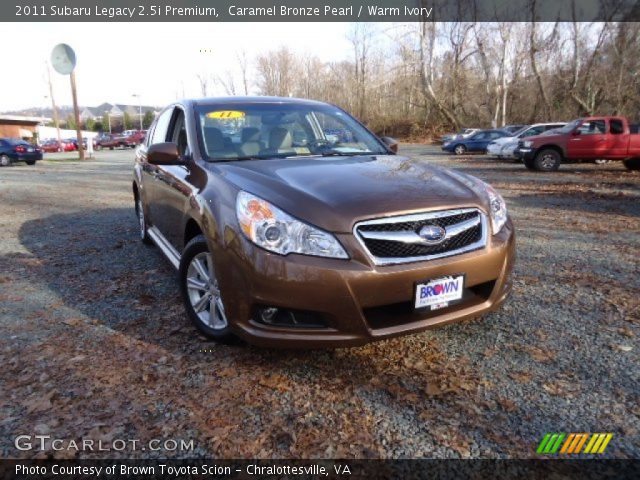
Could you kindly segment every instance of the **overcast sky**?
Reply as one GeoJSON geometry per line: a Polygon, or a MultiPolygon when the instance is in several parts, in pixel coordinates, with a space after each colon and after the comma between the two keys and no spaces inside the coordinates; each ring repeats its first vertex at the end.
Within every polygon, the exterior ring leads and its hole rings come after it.
{"type": "MultiPolygon", "coordinates": [[[[10,69],[0,76],[0,112],[38,106],[49,106],[45,61],[49,58],[52,47],[61,42],[70,44],[77,54],[77,76],[79,103],[83,106],[95,106],[103,102],[138,104],[132,94],[140,93],[144,105],[163,105],[182,96],[200,96],[200,89],[196,74],[203,73],[223,72],[234,69],[236,52],[244,49],[251,59],[262,52],[284,45],[299,53],[311,53],[326,61],[346,59],[352,54],[346,35],[351,25],[344,23],[62,23],[0,23],[3,40],[0,44],[0,53],[4,66],[11,65],[10,69]],[[211,50],[203,54],[199,50],[211,50]]],[[[57,105],[71,105],[71,97],[68,77],[51,70],[57,105]]],[[[211,94],[225,94],[219,86],[211,94]]]]}

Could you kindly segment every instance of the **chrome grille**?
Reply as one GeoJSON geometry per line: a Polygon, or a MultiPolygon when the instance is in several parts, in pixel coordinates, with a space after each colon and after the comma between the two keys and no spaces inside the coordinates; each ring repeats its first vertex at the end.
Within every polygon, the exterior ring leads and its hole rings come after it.
{"type": "Polygon", "coordinates": [[[372,257],[375,263],[380,265],[411,262],[446,257],[482,248],[486,245],[487,223],[485,215],[479,209],[471,208],[417,214],[364,221],[357,224],[354,229],[355,235],[372,257]],[[446,233],[442,241],[436,243],[426,240],[419,235],[420,230],[426,226],[435,226],[443,228],[446,233]]]}

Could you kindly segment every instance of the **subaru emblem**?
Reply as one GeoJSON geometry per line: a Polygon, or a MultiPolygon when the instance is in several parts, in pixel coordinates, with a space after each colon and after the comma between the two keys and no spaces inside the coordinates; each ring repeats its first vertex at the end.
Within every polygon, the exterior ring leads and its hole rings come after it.
{"type": "Polygon", "coordinates": [[[422,238],[425,243],[432,244],[438,244],[445,240],[446,234],[446,230],[440,226],[434,225],[425,225],[419,230],[418,235],[422,238]]]}

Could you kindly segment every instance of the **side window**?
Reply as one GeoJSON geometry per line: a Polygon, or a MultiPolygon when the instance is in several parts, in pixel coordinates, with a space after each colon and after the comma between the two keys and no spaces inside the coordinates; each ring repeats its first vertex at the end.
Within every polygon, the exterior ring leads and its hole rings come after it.
{"type": "Polygon", "coordinates": [[[624,128],[622,120],[618,119],[611,119],[610,122],[610,133],[613,134],[623,134],[624,132],[624,128]]]}
{"type": "Polygon", "coordinates": [[[174,108],[169,108],[160,114],[155,125],[151,138],[150,145],[160,143],[166,142],[167,135],[167,131],[173,114],[174,108]]]}
{"type": "Polygon", "coordinates": [[[490,136],[491,139],[494,139],[502,137],[502,134],[498,132],[492,132],[490,136]]]}
{"type": "Polygon", "coordinates": [[[605,120],[592,120],[583,123],[577,130],[579,131],[581,135],[585,135],[604,134],[606,129],[605,128],[605,120]]]}
{"type": "Polygon", "coordinates": [[[168,141],[175,143],[178,148],[179,155],[183,157],[191,154],[188,145],[185,121],[185,116],[183,111],[177,107],[168,137],[168,141]]]}

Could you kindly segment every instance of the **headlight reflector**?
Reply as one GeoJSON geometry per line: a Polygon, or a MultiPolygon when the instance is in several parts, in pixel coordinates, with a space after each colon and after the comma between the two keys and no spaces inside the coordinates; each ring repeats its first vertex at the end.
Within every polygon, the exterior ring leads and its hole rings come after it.
{"type": "Polygon", "coordinates": [[[294,253],[325,257],[346,259],[348,256],[338,240],[331,234],[298,220],[266,201],[247,192],[242,191],[237,195],[236,208],[236,213],[241,228],[246,237],[255,244],[269,251],[283,255],[294,253]]]}
{"type": "Polygon", "coordinates": [[[507,209],[503,197],[489,185],[485,184],[486,191],[489,199],[489,205],[492,227],[492,231],[494,235],[498,233],[507,221],[507,209]]]}
{"type": "Polygon", "coordinates": [[[528,141],[524,141],[523,144],[524,147],[528,148],[532,147],[533,143],[533,141],[527,140],[528,141]]]}

